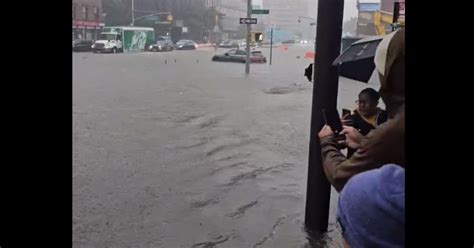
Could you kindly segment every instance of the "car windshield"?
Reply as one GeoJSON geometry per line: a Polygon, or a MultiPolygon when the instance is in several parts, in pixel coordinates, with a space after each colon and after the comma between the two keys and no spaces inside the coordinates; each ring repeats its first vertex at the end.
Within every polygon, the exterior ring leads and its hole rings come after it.
{"type": "Polygon", "coordinates": [[[109,34],[103,33],[102,35],[101,33],[99,39],[102,40],[115,40],[116,35],[114,34],[109,34]]]}

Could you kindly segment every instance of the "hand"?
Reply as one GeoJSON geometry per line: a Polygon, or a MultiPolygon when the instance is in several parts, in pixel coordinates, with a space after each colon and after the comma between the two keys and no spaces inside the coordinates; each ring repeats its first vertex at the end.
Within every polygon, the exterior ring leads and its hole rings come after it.
{"type": "Polygon", "coordinates": [[[345,115],[341,118],[341,121],[342,125],[349,126],[353,124],[352,117],[351,119],[349,114],[347,114],[345,115]]]}
{"type": "Polygon", "coordinates": [[[325,137],[334,135],[334,134],[331,128],[329,127],[331,126],[325,125],[320,131],[318,135],[320,139],[324,138],[325,137]]]}
{"type": "Polygon", "coordinates": [[[341,131],[341,135],[345,135],[346,138],[345,141],[344,140],[346,146],[351,148],[354,149],[359,149],[361,145],[362,140],[364,136],[356,129],[352,127],[348,126],[343,126],[343,130],[341,131]]]}

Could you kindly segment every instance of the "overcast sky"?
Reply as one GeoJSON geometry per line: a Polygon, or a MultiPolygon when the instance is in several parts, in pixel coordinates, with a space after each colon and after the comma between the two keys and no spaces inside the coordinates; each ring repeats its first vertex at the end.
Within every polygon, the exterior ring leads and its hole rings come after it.
{"type": "MultiPolygon", "coordinates": [[[[357,1],[358,0],[345,0],[344,9],[344,20],[347,20],[351,18],[352,17],[357,17],[358,13],[356,5],[357,1]]],[[[310,12],[309,16],[311,17],[315,17],[316,16],[317,6],[317,0],[307,0],[309,4],[310,8],[309,12],[310,12]]],[[[290,1],[292,0],[288,0],[290,1]]]]}

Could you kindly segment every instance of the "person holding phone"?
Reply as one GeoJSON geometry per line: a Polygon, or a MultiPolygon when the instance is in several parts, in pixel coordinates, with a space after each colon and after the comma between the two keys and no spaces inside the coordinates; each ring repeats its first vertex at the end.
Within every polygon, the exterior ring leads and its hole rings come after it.
{"type": "Polygon", "coordinates": [[[341,120],[342,124],[347,126],[351,126],[358,130],[363,135],[367,135],[370,130],[374,129],[378,126],[387,121],[388,115],[386,111],[378,107],[380,95],[377,91],[371,88],[366,88],[360,92],[358,96],[358,100],[356,101],[357,107],[352,115],[344,115],[341,120]]]}
{"type": "MultiPolygon", "coordinates": [[[[378,107],[380,95],[377,91],[371,88],[366,88],[359,93],[358,99],[355,103],[359,106],[354,110],[354,114],[350,115],[344,115],[341,120],[342,124],[347,126],[351,126],[360,132],[363,136],[367,135],[370,131],[388,120],[388,115],[386,111],[378,107]]],[[[351,157],[355,150],[350,148],[348,148],[347,158],[351,157]]]]}
{"type": "Polygon", "coordinates": [[[381,97],[385,104],[388,115],[388,120],[384,123],[377,126],[364,136],[353,127],[348,126],[344,126],[340,134],[345,136],[345,140],[339,141],[329,125],[325,125],[318,134],[321,150],[321,157],[324,171],[329,182],[340,192],[349,179],[355,175],[362,172],[382,167],[383,165],[393,163],[405,168],[405,42],[404,29],[400,29],[385,36],[379,44],[375,56],[374,61],[380,80],[381,86],[379,92],[381,97]],[[340,143],[342,142],[349,148],[356,150],[352,156],[348,159],[340,150],[340,143]]]}

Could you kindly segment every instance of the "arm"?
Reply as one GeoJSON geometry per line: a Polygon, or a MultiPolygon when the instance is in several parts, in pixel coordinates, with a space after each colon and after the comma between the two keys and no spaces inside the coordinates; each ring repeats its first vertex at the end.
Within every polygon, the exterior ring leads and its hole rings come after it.
{"type": "Polygon", "coordinates": [[[346,182],[354,175],[364,171],[376,168],[388,163],[395,163],[404,166],[405,158],[405,141],[404,137],[405,133],[405,117],[404,113],[388,121],[372,131],[363,138],[360,147],[349,160],[337,149],[337,144],[332,135],[321,138],[321,149],[323,166],[327,177],[331,184],[335,187],[338,192],[341,191],[346,182]]]}

